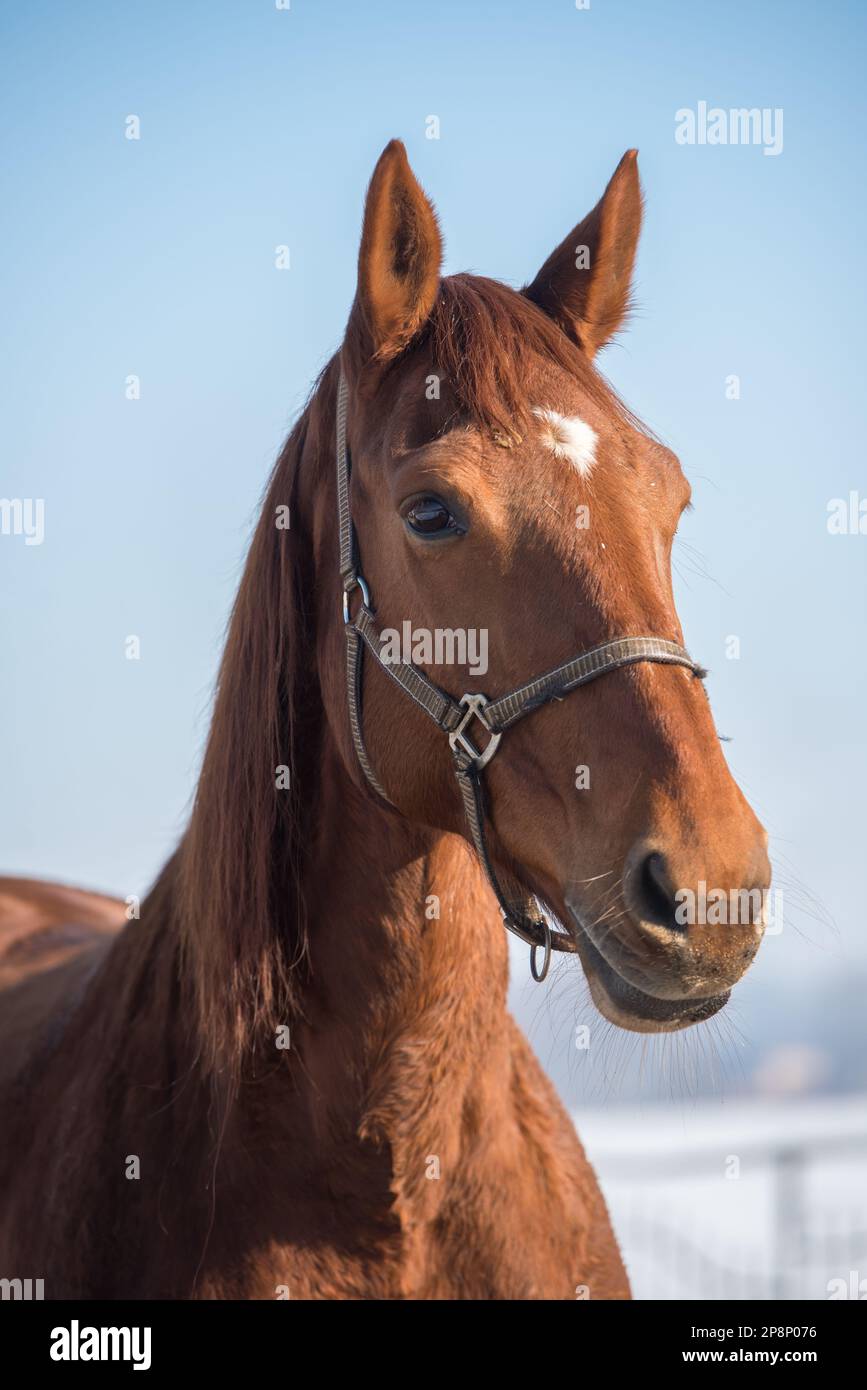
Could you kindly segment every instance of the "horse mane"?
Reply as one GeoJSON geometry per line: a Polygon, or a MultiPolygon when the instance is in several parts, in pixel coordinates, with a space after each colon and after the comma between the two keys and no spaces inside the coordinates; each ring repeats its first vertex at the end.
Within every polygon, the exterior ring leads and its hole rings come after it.
{"type": "Polygon", "coordinates": [[[181,966],[192,990],[202,1054],[206,1064],[239,1075],[243,1058],[267,1040],[300,1009],[299,971],[306,954],[306,915],[301,886],[300,728],[311,705],[303,690],[315,666],[308,556],[297,501],[300,467],[314,414],[309,403],[288,437],[273,470],[232,611],[217,683],[213,714],[188,830],[177,856],[175,902],[181,941],[181,966]],[[290,528],[280,530],[276,523],[279,507],[289,507],[290,528]],[[288,770],[288,787],[276,785],[280,768],[288,770]]]}
{"type": "MultiPolygon", "coordinates": [[[[168,898],[180,940],[180,966],[190,993],[202,1059],[211,1071],[238,1078],[244,1058],[274,1039],[276,1029],[301,1013],[308,942],[301,869],[304,849],[299,785],[305,786],[307,811],[314,767],[305,776],[303,762],[315,753],[319,718],[315,679],[312,553],[297,501],[300,487],[314,486],[301,470],[318,473],[333,454],[338,353],[323,370],[274,467],[232,612],[218,678],[213,715],[187,833],[154,889],[154,905],[164,910],[168,898]],[[291,508],[290,529],[278,529],[274,521],[280,506],[291,508]],[[278,767],[289,769],[289,788],[276,786],[278,767]]],[[[531,358],[540,354],[577,378],[588,395],[622,415],[625,408],[581,352],[545,313],[521,294],[491,279],[464,274],[444,278],[427,324],[387,370],[396,373],[413,352],[426,349],[456,400],[456,414],[512,438],[527,426],[530,409],[524,388],[531,358]]]]}
{"type": "Polygon", "coordinates": [[[526,392],[527,377],[535,359],[544,358],[578,381],[586,396],[616,418],[647,433],[584,353],[547,314],[523,293],[490,278],[463,273],[443,278],[429,319],[411,347],[427,348],[437,369],[457,400],[460,412],[474,423],[513,440],[529,427],[532,405],[548,403],[529,401],[526,392]]]}

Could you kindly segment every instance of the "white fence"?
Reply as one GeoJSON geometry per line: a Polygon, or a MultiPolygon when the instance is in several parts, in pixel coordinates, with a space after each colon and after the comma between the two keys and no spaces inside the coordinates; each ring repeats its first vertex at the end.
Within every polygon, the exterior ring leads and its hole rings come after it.
{"type": "Polygon", "coordinates": [[[811,1102],[654,1112],[641,1111],[587,1118],[577,1126],[601,1180],[637,1298],[673,1299],[867,1299],[867,1103],[862,1096],[835,1102],[811,1102]]]}

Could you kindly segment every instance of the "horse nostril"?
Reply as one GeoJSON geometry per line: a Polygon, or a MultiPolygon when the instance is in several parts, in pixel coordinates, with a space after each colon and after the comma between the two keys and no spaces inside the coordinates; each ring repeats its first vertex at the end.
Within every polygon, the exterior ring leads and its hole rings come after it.
{"type": "Polygon", "coordinates": [[[680,933],[686,929],[677,921],[675,892],[665,856],[657,850],[647,855],[638,868],[635,885],[635,895],[644,920],[680,933]]]}

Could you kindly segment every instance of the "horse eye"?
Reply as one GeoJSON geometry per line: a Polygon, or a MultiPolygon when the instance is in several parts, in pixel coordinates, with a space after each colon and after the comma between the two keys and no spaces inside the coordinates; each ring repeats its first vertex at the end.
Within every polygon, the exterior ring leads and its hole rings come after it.
{"type": "Polygon", "coordinates": [[[404,519],[412,531],[418,535],[427,537],[443,535],[460,531],[458,523],[443,501],[433,496],[426,496],[413,501],[404,513],[404,519]]]}

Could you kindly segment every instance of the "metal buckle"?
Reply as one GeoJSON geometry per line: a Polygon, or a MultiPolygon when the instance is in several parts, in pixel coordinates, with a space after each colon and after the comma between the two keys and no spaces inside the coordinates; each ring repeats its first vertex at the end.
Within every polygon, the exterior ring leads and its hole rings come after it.
{"type": "Polygon", "coordinates": [[[467,709],[458,726],[449,735],[449,742],[453,753],[457,753],[459,746],[472,760],[472,764],[476,770],[481,770],[487,765],[496,751],[502,737],[502,733],[495,733],[491,730],[484,713],[488,700],[483,694],[464,694],[459,703],[467,709]],[[481,752],[464,732],[467,726],[474,717],[478,719],[490,736],[488,743],[481,752]]]}
{"type": "Polygon", "coordinates": [[[364,578],[359,574],[345,581],[342,600],[344,626],[350,622],[349,603],[349,596],[356,588],[360,589],[363,603],[365,607],[370,608],[370,595],[364,578]]]}

